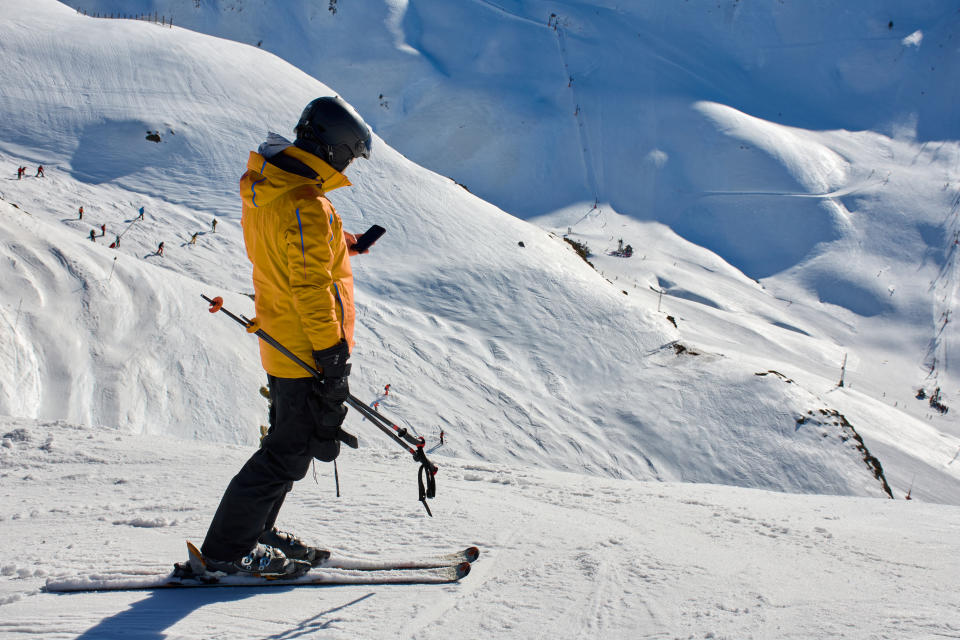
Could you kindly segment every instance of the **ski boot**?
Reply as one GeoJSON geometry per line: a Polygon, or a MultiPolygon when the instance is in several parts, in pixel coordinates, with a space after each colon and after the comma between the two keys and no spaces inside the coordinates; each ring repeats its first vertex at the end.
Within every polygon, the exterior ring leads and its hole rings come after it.
{"type": "Polygon", "coordinates": [[[313,567],[319,566],[330,557],[330,551],[307,545],[300,539],[292,534],[277,530],[275,527],[262,533],[259,538],[259,542],[281,550],[287,558],[308,563],[313,567]]]}
{"type": "Polygon", "coordinates": [[[269,545],[258,543],[247,555],[232,561],[220,561],[203,555],[203,567],[208,572],[222,572],[228,574],[248,575],[267,578],[295,578],[308,572],[311,567],[310,563],[295,559],[288,558],[282,550],[269,545]]]}

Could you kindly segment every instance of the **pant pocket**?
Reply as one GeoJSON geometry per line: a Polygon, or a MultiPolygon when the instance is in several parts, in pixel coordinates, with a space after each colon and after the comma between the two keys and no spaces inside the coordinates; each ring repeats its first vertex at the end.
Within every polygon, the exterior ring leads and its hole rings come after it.
{"type": "Polygon", "coordinates": [[[314,421],[314,430],[310,440],[309,447],[311,456],[324,462],[334,461],[338,456],[340,451],[340,442],[338,438],[338,433],[347,412],[347,408],[342,405],[331,405],[314,393],[310,397],[309,402],[314,421]]]}

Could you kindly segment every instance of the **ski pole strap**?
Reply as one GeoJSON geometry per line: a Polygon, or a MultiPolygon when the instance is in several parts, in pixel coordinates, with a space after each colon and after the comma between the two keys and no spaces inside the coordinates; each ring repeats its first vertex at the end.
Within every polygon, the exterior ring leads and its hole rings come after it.
{"type": "Polygon", "coordinates": [[[425,465],[421,465],[418,474],[419,500],[423,505],[429,517],[433,517],[427,501],[426,493],[432,490],[435,492],[435,482],[432,474],[428,471],[426,471],[427,478],[427,487],[425,490],[424,479],[425,465]]]}
{"type": "Polygon", "coordinates": [[[420,501],[423,505],[423,508],[427,510],[427,515],[433,518],[433,512],[430,511],[430,506],[427,502],[427,498],[435,498],[437,494],[437,467],[428,460],[421,448],[419,457],[420,465],[420,470],[417,474],[417,487],[420,492],[420,501]]]}
{"type": "Polygon", "coordinates": [[[428,515],[432,518],[432,513],[427,502],[427,498],[431,499],[435,497],[436,493],[436,485],[435,476],[438,469],[426,457],[421,448],[415,457],[421,464],[418,474],[418,480],[419,500],[423,505],[428,515]]]}

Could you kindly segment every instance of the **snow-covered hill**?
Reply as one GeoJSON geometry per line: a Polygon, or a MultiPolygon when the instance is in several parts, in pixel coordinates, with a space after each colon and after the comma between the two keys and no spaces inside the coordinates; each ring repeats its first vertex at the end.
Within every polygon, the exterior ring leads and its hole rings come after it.
{"type": "MultiPolygon", "coordinates": [[[[373,255],[356,260],[360,310],[356,389],[367,397],[392,384],[389,409],[425,435],[451,434],[450,452],[490,461],[531,463],[616,477],[726,483],[803,492],[884,495],[884,478],[851,429],[817,388],[765,372],[782,369],[780,361],[684,344],[682,333],[650,307],[650,297],[630,296],[585,264],[556,236],[502,213],[445,178],[424,171],[381,143],[371,163],[358,165],[351,194],[333,194],[350,227],[360,230],[375,221],[391,230],[373,255]]],[[[8,267],[21,283],[10,292],[8,308],[23,317],[13,337],[40,353],[17,378],[35,380],[32,393],[5,392],[22,415],[237,442],[252,442],[263,417],[254,342],[224,321],[208,316],[198,294],[205,286],[226,287],[228,305],[249,312],[245,257],[236,232],[236,204],[226,207],[235,186],[210,179],[229,158],[240,160],[266,128],[289,128],[290,109],[277,103],[278,94],[297,105],[328,89],[256,48],[136,21],[97,20],[48,2],[45,20],[39,8],[3,44],[12,57],[48,51],[43,76],[20,72],[2,80],[10,87],[5,128],[26,130],[38,109],[67,141],[48,152],[47,177],[13,181],[5,198],[38,225],[20,243],[6,245],[8,267]],[[230,102],[218,101],[230,81],[227,61],[295,88],[264,95],[256,85],[239,82],[230,102]],[[147,81],[122,50],[176,52],[175,65],[158,66],[147,81]],[[87,239],[87,229],[106,219],[113,230],[127,229],[118,253],[87,239]],[[221,216],[225,223],[194,246],[186,238],[210,224],[209,215],[221,216]],[[147,163],[125,177],[90,179],[92,165],[105,175],[121,176],[129,160],[147,163]],[[141,176],[150,200],[142,203],[128,185],[141,176]],[[92,78],[92,59],[112,73],[103,83],[92,78]],[[87,204],[85,220],[71,220],[74,207],[87,204]],[[54,258],[60,269],[25,268],[54,258]],[[163,257],[152,255],[158,239],[170,246],[163,257]],[[140,203],[149,211],[142,222],[132,214],[140,203]],[[194,280],[190,283],[168,277],[170,269],[194,280]],[[161,143],[146,139],[146,131],[160,131],[161,143]],[[56,47],[71,32],[71,50],[56,47]],[[109,86],[131,86],[134,98],[109,86]]],[[[877,431],[926,434],[926,426],[897,418],[896,430],[882,418],[877,431]]],[[[950,454],[948,441],[919,456],[933,464],[950,454]]],[[[931,500],[953,501],[940,479],[931,500]]]]}
{"type": "MultiPolygon", "coordinates": [[[[258,594],[252,619],[243,595],[55,598],[35,592],[45,578],[97,567],[106,542],[116,562],[159,571],[180,555],[183,538],[200,539],[223,486],[253,445],[265,413],[255,340],[226,319],[208,314],[200,294],[222,294],[231,310],[251,314],[249,270],[239,235],[236,183],[249,151],[271,130],[288,133],[306,100],[342,89],[320,73],[314,78],[258,47],[141,21],[93,19],[52,0],[0,1],[0,124],[0,164],[11,169],[0,183],[0,361],[9,375],[0,381],[0,516],[11,558],[0,564],[4,635],[87,638],[128,636],[235,637],[238,614],[252,634],[285,636],[332,629],[344,637],[371,637],[397,614],[410,620],[387,635],[439,638],[454,622],[465,637],[538,635],[550,619],[556,637],[654,635],[807,636],[814,616],[824,636],[840,634],[852,615],[866,634],[956,633],[947,585],[955,573],[956,508],[916,502],[960,503],[960,423],[914,398],[920,347],[930,346],[940,362],[931,374],[949,401],[950,323],[932,324],[928,314],[952,310],[954,253],[934,251],[954,213],[956,142],[926,145],[873,133],[816,132],[751,116],[739,102],[709,95],[677,112],[674,147],[648,157],[668,174],[680,158],[695,195],[677,191],[670,202],[729,202],[774,197],[795,207],[767,225],[758,210],[719,226],[714,205],[702,219],[728,247],[696,246],[677,219],[645,219],[634,211],[564,196],[554,204],[531,187],[526,198],[551,214],[526,223],[407,158],[378,136],[372,160],[350,168],[354,187],[330,194],[352,231],[378,222],[389,230],[371,254],[355,259],[359,318],[352,391],[372,400],[390,383],[380,408],[432,442],[445,430],[436,520],[417,510],[411,462],[354,415],[347,420],[364,447],[341,458],[341,475],[353,489],[341,503],[303,482],[283,515],[285,525],[332,547],[397,550],[475,543],[488,552],[467,583],[439,590],[414,590],[422,605],[410,615],[406,591],[378,609],[364,590],[340,590],[317,611],[315,592],[258,594]],[[756,266],[786,265],[759,283],[732,257],[737,250],[769,252],[756,266]],[[561,237],[571,227],[570,239],[590,243],[592,268],[561,237]],[[607,255],[621,236],[638,248],[630,260],[607,255]],[[307,615],[265,614],[274,599],[307,615]],[[314,618],[356,603],[357,617],[314,618]],[[804,590],[809,575],[823,587],[814,600],[804,590]],[[875,591],[849,591],[852,573],[875,591]],[[849,355],[845,387],[836,385],[844,355],[849,355]],[[37,627],[38,612],[52,606],[56,613],[37,627]],[[675,481],[765,489],[675,485],[675,481]],[[880,615],[899,596],[899,613],[880,615]]],[[[408,112],[451,132],[449,117],[465,117],[462,83],[422,94],[459,98],[408,112]]],[[[386,26],[412,33],[416,10],[456,19],[453,4],[382,4],[386,26]]],[[[532,24],[516,17],[526,3],[456,5],[489,12],[490,43],[513,42],[501,29],[532,24]]],[[[401,73],[376,56],[408,45],[384,39],[357,65],[377,81],[401,73]]],[[[228,12],[277,9],[274,2],[213,4],[210,27],[228,12]]],[[[508,113],[550,123],[551,103],[532,109],[504,98],[508,113]]],[[[532,170],[517,157],[467,165],[532,170]]],[[[539,158],[564,158],[562,149],[533,139],[539,158]]],[[[279,9],[274,26],[294,43],[297,34],[279,9]]],[[[546,41],[575,37],[566,20],[546,41]]],[[[460,57],[453,31],[440,49],[460,57]]],[[[371,112],[378,134],[397,130],[371,112]]],[[[567,5],[583,21],[591,7],[567,5]]],[[[500,89],[526,82],[508,74],[500,89]]]]}
{"type": "MultiPolygon", "coordinates": [[[[330,85],[363,111],[386,141],[416,162],[467,185],[475,194],[522,218],[535,218],[559,231],[591,232],[580,223],[588,211],[606,230],[603,247],[615,246],[619,236],[646,252],[654,247],[643,226],[618,224],[619,217],[660,222],[685,239],[707,249],[790,304],[789,315],[818,314],[817,326],[787,322],[807,333],[818,332],[865,369],[896,373],[863,381],[875,397],[887,397],[926,419],[926,405],[908,401],[921,387],[930,395],[939,387],[948,407],[960,398],[949,364],[958,339],[950,323],[956,284],[952,256],[960,197],[960,131],[952,106],[959,101],[960,24],[950,3],[860,0],[816,3],[696,0],[675,6],[656,2],[468,0],[310,2],[151,0],[74,0],[68,4],[87,11],[160,13],[189,28],[265,48],[330,85]]],[[[632,265],[627,275],[642,282],[662,278],[685,297],[733,306],[752,298],[749,284],[732,289],[722,301],[703,286],[699,267],[665,276],[660,265],[632,265]]],[[[763,305],[743,309],[750,314],[764,314],[763,305]]],[[[829,364],[836,370],[843,355],[837,353],[829,364]]],[[[960,434],[951,415],[948,431],[960,434]]]]}
{"type": "MultiPolygon", "coordinates": [[[[476,194],[521,217],[550,213],[574,202],[605,202],[631,216],[654,220],[671,215],[673,191],[699,179],[701,167],[687,165],[688,138],[714,129],[692,106],[701,101],[717,102],[769,122],[815,130],[866,130],[933,143],[957,139],[960,131],[952,106],[960,97],[955,81],[958,69],[956,7],[939,0],[869,0],[751,3],[734,0],[694,0],[681,3],[555,0],[343,0],[326,3],[309,0],[71,0],[66,4],[91,13],[164,15],[180,26],[264,48],[334,87],[361,110],[390,144],[420,164],[467,184],[476,194]],[[669,153],[666,171],[659,160],[669,153]]],[[[726,159],[744,168],[746,160],[726,159]]]]}
{"type": "MultiPolygon", "coordinates": [[[[960,422],[914,397],[922,387],[928,399],[938,388],[947,407],[959,397],[949,368],[956,338],[950,322],[956,284],[953,255],[960,173],[960,149],[949,107],[957,99],[955,83],[942,81],[957,68],[957,23],[943,3],[822,3],[815,11],[785,2],[761,6],[690,1],[675,11],[651,3],[491,2],[390,2],[358,0],[345,4],[229,2],[75,0],[70,5],[91,13],[151,13],[175,18],[177,24],[265,48],[323,80],[357,105],[387,142],[420,163],[452,177],[513,214],[537,217],[540,225],[588,243],[602,272],[651,308],[659,290],[672,297],[671,313],[682,311],[683,339],[705,346],[715,344],[717,316],[738,328],[722,333],[721,348],[755,356],[817,394],[829,389],[845,371],[846,385],[894,409],[929,423],[908,421],[911,441],[960,436],[960,422]],[[636,247],[638,260],[605,260],[620,238],[636,247]]],[[[877,418],[868,412],[853,422],[883,443],[904,441],[902,426],[872,430],[877,418]]],[[[934,456],[939,462],[952,446],[952,439],[934,456]]]]}

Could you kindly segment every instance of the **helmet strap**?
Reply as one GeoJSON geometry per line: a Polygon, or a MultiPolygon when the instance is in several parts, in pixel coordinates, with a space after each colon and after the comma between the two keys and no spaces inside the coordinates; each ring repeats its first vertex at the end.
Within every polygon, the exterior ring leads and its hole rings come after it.
{"type": "Polygon", "coordinates": [[[322,143],[301,138],[297,138],[294,142],[295,146],[317,157],[327,163],[339,172],[344,171],[349,164],[349,161],[342,166],[338,166],[334,159],[334,153],[330,146],[322,143]]]}

